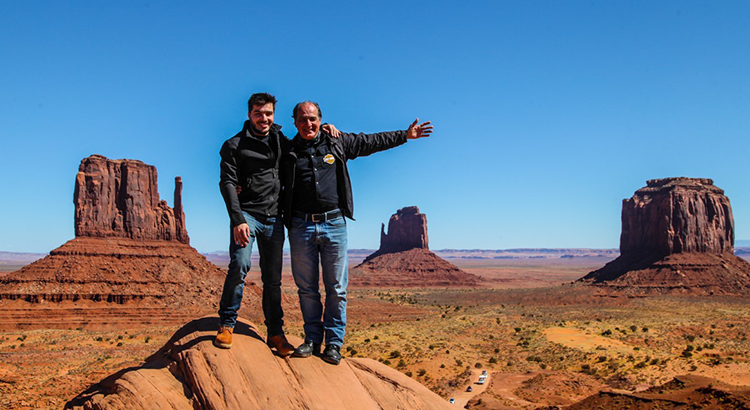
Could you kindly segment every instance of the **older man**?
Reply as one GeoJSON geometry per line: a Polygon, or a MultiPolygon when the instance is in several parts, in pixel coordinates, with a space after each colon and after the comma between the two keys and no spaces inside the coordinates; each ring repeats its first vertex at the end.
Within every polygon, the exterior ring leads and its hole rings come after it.
{"type": "Polygon", "coordinates": [[[404,131],[385,132],[367,135],[342,133],[337,140],[320,130],[322,113],[317,103],[307,101],[295,105],[293,116],[298,133],[292,141],[292,150],[282,160],[282,203],[285,223],[289,229],[289,235],[292,269],[299,296],[304,323],[305,341],[294,352],[293,357],[306,357],[320,353],[321,343],[325,343],[322,359],[331,364],[339,364],[346,326],[346,291],[348,280],[347,235],[345,217],[353,218],[353,202],[351,186],[346,161],[404,144],[409,139],[428,137],[433,131],[429,121],[418,125],[418,118],[404,131]],[[326,295],[324,307],[319,289],[319,262],[321,266],[326,295]]]}

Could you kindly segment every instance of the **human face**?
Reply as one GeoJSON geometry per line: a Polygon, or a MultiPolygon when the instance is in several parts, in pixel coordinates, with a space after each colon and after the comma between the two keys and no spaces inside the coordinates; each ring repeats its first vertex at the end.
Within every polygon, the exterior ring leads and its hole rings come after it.
{"type": "Polygon", "coordinates": [[[274,103],[267,103],[263,105],[253,105],[252,109],[248,114],[249,119],[251,122],[255,131],[261,135],[267,135],[269,132],[274,121],[274,103]]]}
{"type": "Polygon", "coordinates": [[[316,106],[309,103],[307,103],[300,106],[298,110],[297,115],[294,122],[299,134],[303,139],[310,140],[315,139],[319,132],[321,119],[318,115],[318,110],[316,106]]]}

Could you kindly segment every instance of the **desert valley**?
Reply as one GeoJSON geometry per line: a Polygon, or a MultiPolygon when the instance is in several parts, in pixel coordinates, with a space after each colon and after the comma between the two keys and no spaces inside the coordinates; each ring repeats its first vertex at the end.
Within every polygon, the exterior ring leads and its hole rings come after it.
{"type": "MultiPolygon", "coordinates": [[[[708,179],[674,178],[653,180],[623,203],[621,249],[429,250],[426,216],[414,205],[397,210],[380,232],[382,246],[377,250],[350,250],[348,333],[341,366],[332,367],[317,359],[276,358],[264,345],[257,259],[247,283],[236,347],[222,352],[210,344],[216,328],[216,311],[228,255],[222,252],[202,255],[190,246],[181,205],[181,180],[176,179],[174,209],[158,199],[155,168],[137,161],[92,156],[83,160],[76,181],[76,237],[48,254],[2,254],[0,281],[0,409],[61,408],[81,409],[127,408],[219,408],[586,409],[750,409],[750,264],[745,259],[749,249],[734,247],[733,221],[728,198],[708,179]]],[[[297,344],[304,333],[288,258],[284,266],[283,290],[288,333],[297,344]]]]}

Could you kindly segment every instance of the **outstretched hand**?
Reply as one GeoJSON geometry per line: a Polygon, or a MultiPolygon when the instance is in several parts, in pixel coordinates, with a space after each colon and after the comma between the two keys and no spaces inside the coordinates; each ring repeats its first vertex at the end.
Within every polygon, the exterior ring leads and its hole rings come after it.
{"type": "Polygon", "coordinates": [[[409,127],[407,131],[407,139],[416,139],[430,136],[433,130],[433,126],[432,126],[430,121],[425,122],[421,124],[418,124],[419,120],[418,117],[409,127]]]}

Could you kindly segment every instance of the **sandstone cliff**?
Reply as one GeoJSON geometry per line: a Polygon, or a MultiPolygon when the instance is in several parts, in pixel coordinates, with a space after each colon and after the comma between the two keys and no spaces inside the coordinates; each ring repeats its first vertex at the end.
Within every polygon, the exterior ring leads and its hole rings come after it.
{"type": "Polygon", "coordinates": [[[189,239],[185,226],[185,217],[182,208],[182,180],[176,176],[174,198],[175,209],[170,208],[165,201],[159,199],[156,168],[136,160],[112,160],[100,155],[93,155],[82,160],[76,178],[74,197],[75,211],[75,236],[100,237],[125,237],[134,239],[173,240],[189,244],[189,239]]]}
{"type": "Polygon", "coordinates": [[[734,225],[730,203],[723,191],[714,185],[712,179],[682,178],[649,180],[647,186],[636,191],[632,198],[623,200],[620,257],[601,268],[586,275],[581,281],[638,292],[720,294],[750,293],[750,263],[733,255],[734,225]]]}
{"type": "Polygon", "coordinates": [[[451,409],[447,402],[414,380],[391,368],[371,359],[346,358],[337,366],[329,365],[317,357],[283,359],[273,355],[260,336],[261,332],[251,323],[240,320],[235,328],[234,346],[228,350],[218,349],[211,344],[218,322],[217,318],[203,318],[188,323],[160,350],[139,367],[123,370],[105,379],[67,404],[67,409],[107,409],[111,410],[162,409],[319,409],[323,410],[352,409],[451,409]]]}
{"type": "Polygon", "coordinates": [[[436,255],[428,249],[427,220],[425,215],[419,212],[419,208],[415,206],[401,208],[389,220],[388,234],[381,226],[381,242],[379,250],[369,256],[359,265],[353,269],[349,279],[351,283],[357,286],[419,287],[426,286],[474,286],[480,281],[478,276],[465,272],[449,262],[436,255]]]}

